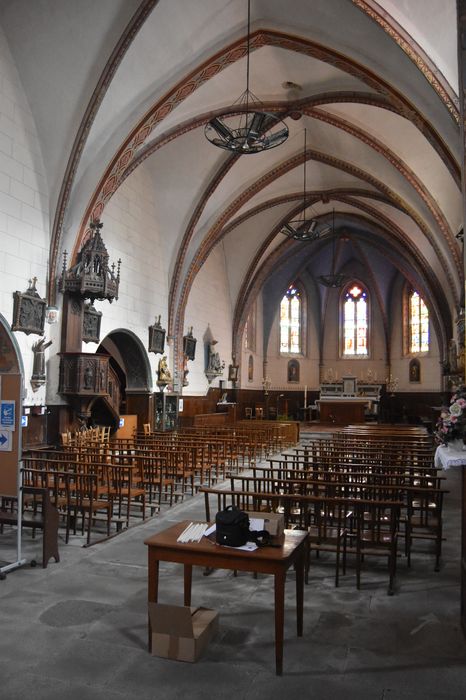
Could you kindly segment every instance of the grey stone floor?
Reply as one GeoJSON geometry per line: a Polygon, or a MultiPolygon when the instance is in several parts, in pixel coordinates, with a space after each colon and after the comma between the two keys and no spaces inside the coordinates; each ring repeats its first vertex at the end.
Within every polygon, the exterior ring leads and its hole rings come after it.
{"type": "MultiPolygon", "coordinates": [[[[139,700],[156,699],[238,698],[248,700],[290,697],[357,700],[465,699],[466,695],[466,647],[459,621],[460,470],[445,472],[451,492],[447,498],[444,554],[440,573],[433,572],[433,558],[428,552],[415,555],[410,571],[400,558],[395,596],[386,596],[387,577],[381,566],[369,561],[360,592],[356,590],[354,572],[350,567],[337,590],[333,584],[333,559],[323,554],[318,561],[313,560],[309,585],[305,589],[304,638],[295,637],[293,571],[289,575],[286,596],[284,675],[278,679],[274,673],[273,588],[271,577],[261,576],[256,580],[248,574],[217,571],[207,578],[195,569],[193,580],[193,602],[220,611],[220,631],[196,665],[150,657],[147,651],[146,585],[147,575],[145,537],[181,519],[203,519],[203,501],[198,497],[188,500],[106,542],[84,549],[78,536],[69,545],[61,544],[61,563],[51,562],[47,569],[23,567],[11,573],[0,584],[0,700],[49,700],[60,698],[90,700],[135,698],[139,700]]],[[[178,604],[182,602],[182,575],[178,565],[161,564],[160,601],[178,604]]],[[[15,559],[13,534],[0,536],[0,559],[15,559]]],[[[24,555],[40,559],[40,537],[35,544],[25,532],[24,555]]]]}

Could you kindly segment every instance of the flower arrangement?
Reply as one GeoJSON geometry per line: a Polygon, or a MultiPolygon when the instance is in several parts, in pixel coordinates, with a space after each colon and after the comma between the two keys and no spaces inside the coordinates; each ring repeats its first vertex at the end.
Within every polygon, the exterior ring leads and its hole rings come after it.
{"type": "Polygon", "coordinates": [[[445,445],[454,440],[466,438],[466,387],[462,386],[457,388],[451,399],[449,407],[443,407],[441,411],[440,417],[437,423],[436,437],[439,442],[445,445]]]}

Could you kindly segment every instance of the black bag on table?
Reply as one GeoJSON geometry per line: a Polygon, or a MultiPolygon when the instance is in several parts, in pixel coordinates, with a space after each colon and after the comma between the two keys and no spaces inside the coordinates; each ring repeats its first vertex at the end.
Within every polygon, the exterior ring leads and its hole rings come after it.
{"type": "Polygon", "coordinates": [[[250,531],[250,521],[247,513],[239,509],[235,506],[227,506],[224,510],[220,511],[216,514],[216,542],[222,545],[234,547],[240,547],[244,545],[248,542],[255,542],[259,547],[269,543],[270,538],[269,533],[264,530],[260,531],[250,531]]]}

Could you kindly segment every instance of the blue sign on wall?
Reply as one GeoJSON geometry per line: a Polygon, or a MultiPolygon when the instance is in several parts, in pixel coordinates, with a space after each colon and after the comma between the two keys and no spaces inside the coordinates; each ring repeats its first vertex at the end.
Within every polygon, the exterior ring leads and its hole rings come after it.
{"type": "Polygon", "coordinates": [[[11,430],[15,430],[15,400],[2,400],[0,403],[0,428],[8,428],[11,430]]]}

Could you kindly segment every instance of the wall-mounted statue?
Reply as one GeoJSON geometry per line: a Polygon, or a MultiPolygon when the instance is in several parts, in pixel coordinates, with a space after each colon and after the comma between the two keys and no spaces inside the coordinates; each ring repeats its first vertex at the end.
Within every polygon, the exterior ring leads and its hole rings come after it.
{"type": "Polygon", "coordinates": [[[208,365],[207,369],[216,372],[221,373],[224,367],[224,363],[222,364],[219,354],[215,349],[215,347],[218,341],[212,340],[208,348],[208,365]]]}
{"type": "Polygon", "coordinates": [[[170,370],[169,370],[166,356],[165,355],[159,360],[158,369],[158,373],[157,371],[158,378],[157,382],[158,386],[164,387],[172,381],[172,376],[170,370]]]}
{"type": "Polygon", "coordinates": [[[455,340],[451,338],[449,345],[449,357],[450,373],[454,374],[457,370],[457,348],[455,340]]]}
{"type": "Polygon", "coordinates": [[[45,363],[45,350],[51,345],[53,341],[46,342],[45,338],[42,338],[32,345],[32,351],[34,356],[33,363],[33,370],[31,378],[31,385],[34,392],[38,390],[46,382],[45,363]]]}
{"type": "Polygon", "coordinates": [[[222,374],[225,366],[225,362],[222,362],[218,353],[215,348],[217,341],[212,338],[208,344],[207,351],[207,367],[205,373],[210,383],[214,377],[222,374]]]}

